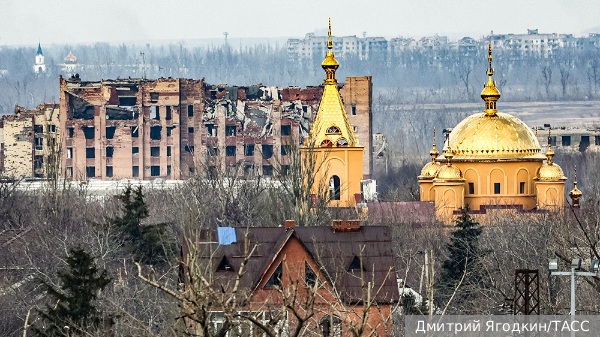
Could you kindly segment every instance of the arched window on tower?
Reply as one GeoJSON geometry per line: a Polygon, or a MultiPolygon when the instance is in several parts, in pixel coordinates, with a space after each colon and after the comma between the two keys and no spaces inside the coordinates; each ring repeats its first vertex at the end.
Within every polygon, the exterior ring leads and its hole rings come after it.
{"type": "Polygon", "coordinates": [[[327,129],[326,133],[329,134],[339,134],[341,133],[340,129],[336,126],[331,126],[327,129]]]}
{"type": "Polygon", "coordinates": [[[339,147],[348,147],[348,143],[346,139],[342,138],[341,138],[337,140],[336,146],[339,147]]]}
{"type": "Polygon", "coordinates": [[[340,187],[340,179],[337,175],[333,175],[330,179],[330,187],[329,185],[330,199],[333,200],[340,200],[341,196],[340,187]]]}
{"type": "Polygon", "coordinates": [[[322,141],[321,146],[322,147],[333,147],[333,143],[328,139],[326,139],[322,141]]]}

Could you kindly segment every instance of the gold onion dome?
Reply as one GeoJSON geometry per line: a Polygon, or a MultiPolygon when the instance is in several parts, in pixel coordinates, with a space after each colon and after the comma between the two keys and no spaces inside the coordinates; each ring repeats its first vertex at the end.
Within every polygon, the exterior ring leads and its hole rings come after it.
{"type": "Polygon", "coordinates": [[[417,178],[422,179],[433,179],[441,166],[436,160],[440,152],[436,149],[435,138],[435,127],[434,129],[433,143],[433,147],[430,152],[431,158],[432,156],[432,161],[425,164],[421,171],[421,175],[417,178]]]}
{"type": "Polygon", "coordinates": [[[477,113],[466,118],[453,128],[445,145],[444,152],[450,146],[454,153],[454,160],[461,161],[537,160],[541,161],[545,159],[535,135],[529,127],[519,119],[509,114],[498,112],[496,108],[496,101],[500,98],[500,94],[492,77],[494,71],[492,67],[492,52],[490,43],[489,52],[489,67],[487,73],[489,78],[481,95],[486,105],[485,112],[477,113]]]}
{"type": "Polygon", "coordinates": [[[550,131],[549,129],[548,145],[548,149],[546,152],[547,162],[542,165],[539,169],[536,179],[543,181],[554,181],[565,180],[567,179],[564,175],[562,168],[558,164],[553,163],[553,159],[554,153],[551,147],[551,142],[550,131]]]}
{"type": "Polygon", "coordinates": [[[455,166],[451,163],[453,156],[452,150],[445,153],[445,157],[447,160],[447,164],[441,167],[438,171],[435,177],[436,180],[463,180],[462,173],[459,168],[455,166]]]}
{"type": "Polygon", "coordinates": [[[576,166],[575,164],[574,170],[575,174],[574,175],[574,188],[570,191],[569,195],[572,200],[572,203],[574,207],[579,207],[579,201],[582,196],[582,192],[577,188],[576,171],[576,166]]]}

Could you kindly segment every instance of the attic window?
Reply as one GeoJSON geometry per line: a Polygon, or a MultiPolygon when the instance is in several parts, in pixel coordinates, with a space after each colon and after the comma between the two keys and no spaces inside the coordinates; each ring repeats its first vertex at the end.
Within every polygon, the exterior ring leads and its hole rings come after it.
{"type": "Polygon", "coordinates": [[[310,266],[306,260],[305,262],[305,281],[308,286],[313,287],[314,287],[318,280],[316,273],[313,270],[310,266]]]}
{"type": "Polygon", "coordinates": [[[341,132],[339,128],[335,126],[332,126],[327,129],[326,133],[331,134],[340,134],[341,132]]]}
{"type": "Polygon", "coordinates": [[[231,265],[226,257],[227,256],[223,256],[216,270],[217,271],[234,271],[232,265],[231,265]]]}
{"type": "Polygon", "coordinates": [[[356,256],[355,256],[350,265],[348,268],[348,271],[360,270],[363,269],[364,271],[364,268],[361,268],[361,263],[360,259],[356,256]]]}
{"type": "Polygon", "coordinates": [[[265,287],[281,286],[282,284],[282,264],[280,263],[271,276],[265,285],[265,287]]]}

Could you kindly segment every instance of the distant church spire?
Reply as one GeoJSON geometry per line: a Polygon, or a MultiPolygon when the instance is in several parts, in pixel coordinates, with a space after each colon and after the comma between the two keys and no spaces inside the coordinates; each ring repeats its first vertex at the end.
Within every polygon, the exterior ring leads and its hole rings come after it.
{"type": "Polygon", "coordinates": [[[496,87],[496,83],[493,79],[494,70],[492,66],[492,47],[490,42],[488,51],[489,57],[488,55],[489,66],[487,72],[488,77],[488,81],[483,90],[481,94],[482,99],[485,101],[485,107],[486,105],[485,113],[489,116],[494,116],[497,114],[496,103],[501,95],[499,91],[496,87]]]}
{"type": "Polygon", "coordinates": [[[41,47],[41,43],[38,43],[38,47],[36,55],[43,55],[42,49],[41,47]]]}

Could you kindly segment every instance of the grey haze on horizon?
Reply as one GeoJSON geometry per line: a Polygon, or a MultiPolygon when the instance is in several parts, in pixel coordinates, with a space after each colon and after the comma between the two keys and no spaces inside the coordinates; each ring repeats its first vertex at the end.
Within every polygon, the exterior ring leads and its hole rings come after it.
{"type": "Polygon", "coordinates": [[[53,0],[0,0],[0,45],[35,45],[40,41],[42,45],[57,44],[87,44],[98,42],[213,41],[223,41],[223,32],[227,31],[232,43],[241,38],[280,41],[286,37],[300,37],[309,32],[323,32],[327,25],[327,18],[331,16],[334,36],[361,35],[364,30],[368,36],[383,36],[388,38],[400,36],[417,37],[439,34],[455,39],[465,36],[477,38],[490,33],[526,33],[527,29],[539,29],[539,33],[570,33],[579,36],[592,32],[600,32],[600,0],[531,0],[521,1],[515,0],[495,1],[495,7],[485,7],[490,2],[471,0],[437,0],[427,1],[384,0],[379,1],[333,0],[327,1],[307,0],[303,1],[269,0],[262,1],[232,0],[228,2],[208,2],[184,0],[170,2],[147,0],[117,0],[68,2],[53,0]]]}

